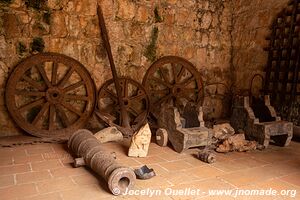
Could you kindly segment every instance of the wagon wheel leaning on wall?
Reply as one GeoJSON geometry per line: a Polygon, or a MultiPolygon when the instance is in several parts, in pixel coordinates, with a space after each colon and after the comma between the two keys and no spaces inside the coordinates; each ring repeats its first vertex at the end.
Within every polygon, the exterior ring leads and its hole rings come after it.
{"type": "Polygon", "coordinates": [[[184,107],[187,102],[192,102],[198,105],[202,106],[203,102],[204,95],[203,82],[200,74],[193,65],[193,64],[183,58],[175,56],[166,56],[159,59],[152,64],[148,70],[143,80],[143,84],[148,94],[150,102],[150,110],[156,117],[159,112],[160,108],[163,103],[171,103],[175,106],[180,110],[184,107]]]}
{"type": "Polygon", "coordinates": [[[115,126],[124,133],[125,132],[124,136],[128,137],[137,131],[146,122],[149,111],[149,100],[146,91],[143,86],[134,80],[130,78],[124,77],[120,77],[119,81],[121,92],[120,91],[124,104],[125,110],[128,115],[130,126],[129,130],[123,130],[127,128],[123,125],[121,113],[116,90],[113,79],[111,79],[105,82],[100,89],[98,94],[97,107],[96,114],[107,123],[111,126],[115,126]]]}
{"type": "Polygon", "coordinates": [[[9,78],[6,86],[5,97],[6,104],[9,112],[14,121],[25,131],[35,136],[42,137],[67,138],[72,132],[84,126],[94,109],[96,96],[94,83],[89,73],[81,63],[70,57],[61,54],[53,53],[41,53],[30,57],[24,60],[16,66],[9,78]]]}

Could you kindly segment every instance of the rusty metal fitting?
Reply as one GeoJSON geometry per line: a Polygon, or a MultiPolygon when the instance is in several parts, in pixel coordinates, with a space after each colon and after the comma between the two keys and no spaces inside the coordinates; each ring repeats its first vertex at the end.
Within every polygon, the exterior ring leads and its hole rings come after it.
{"type": "Polygon", "coordinates": [[[168,140],[168,134],[167,130],[163,128],[159,128],[158,130],[157,128],[156,135],[156,142],[159,146],[163,147],[167,146],[168,140]]]}
{"type": "Polygon", "coordinates": [[[68,144],[68,148],[80,158],[83,158],[85,164],[102,177],[107,181],[109,190],[115,195],[123,194],[127,190],[132,189],[134,185],[136,180],[136,176],[133,170],[130,168],[122,166],[116,162],[114,155],[104,149],[101,143],[95,138],[91,132],[85,129],[80,129],[72,134],[69,139],[68,144]]]}
{"type": "Polygon", "coordinates": [[[202,161],[210,164],[215,162],[216,160],[216,155],[212,153],[207,151],[202,151],[204,152],[199,152],[198,155],[198,159],[202,161]]]}

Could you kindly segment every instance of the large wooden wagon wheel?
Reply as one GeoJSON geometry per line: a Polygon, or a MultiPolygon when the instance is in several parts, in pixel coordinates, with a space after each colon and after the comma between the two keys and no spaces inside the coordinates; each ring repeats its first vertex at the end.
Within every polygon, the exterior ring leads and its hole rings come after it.
{"type": "Polygon", "coordinates": [[[180,57],[174,56],[167,56],[159,59],[151,65],[146,74],[143,80],[143,84],[148,94],[150,101],[150,109],[153,114],[157,114],[159,112],[160,108],[163,103],[170,103],[180,109],[188,102],[192,102],[198,105],[202,105],[204,96],[203,84],[202,79],[199,73],[193,65],[188,61],[180,57]]]}
{"type": "Polygon", "coordinates": [[[97,109],[99,113],[98,117],[99,116],[103,116],[107,119],[105,121],[110,125],[117,126],[123,132],[125,136],[130,136],[140,128],[145,122],[149,113],[149,100],[146,91],[142,85],[130,78],[120,77],[119,81],[121,92],[120,92],[124,103],[125,109],[128,115],[129,119],[130,126],[130,130],[124,130],[125,126],[122,120],[121,113],[116,90],[113,79],[106,81],[100,89],[98,95],[98,100],[97,109]]]}
{"type": "Polygon", "coordinates": [[[5,97],[6,104],[9,112],[14,121],[24,130],[29,133],[36,136],[43,137],[65,138],[71,133],[79,128],[83,127],[94,109],[95,101],[95,88],[94,83],[85,67],[77,61],[67,56],[55,53],[42,53],[30,57],[18,64],[10,76],[7,83],[5,97]]]}

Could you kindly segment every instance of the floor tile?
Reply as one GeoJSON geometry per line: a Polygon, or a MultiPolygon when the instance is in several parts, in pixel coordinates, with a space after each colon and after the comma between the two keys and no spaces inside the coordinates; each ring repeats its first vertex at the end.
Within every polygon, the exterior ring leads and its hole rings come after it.
{"type": "Polygon", "coordinates": [[[6,200],[14,199],[19,197],[23,197],[30,196],[37,194],[39,192],[37,192],[35,184],[21,184],[23,185],[19,185],[2,188],[0,189],[1,199],[6,200]]]}
{"type": "Polygon", "coordinates": [[[0,188],[3,187],[10,186],[15,184],[14,177],[14,175],[3,175],[5,176],[0,176],[0,188]]]}
{"type": "Polygon", "coordinates": [[[31,171],[30,165],[28,164],[20,164],[20,165],[4,166],[0,167],[0,176],[3,175],[7,175],[11,174],[22,173],[31,171]]]}
{"type": "Polygon", "coordinates": [[[41,182],[37,182],[37,187],[40,193],[46,193],[60,191],[68,189],[73,187],[76,185],[69,177],[65,177],[63,178],[57,178],[44,181],[41,182]]]}
{"type": "Polygon", "coordinates": [[[16,182],[17,184],[32,183],[48,179],[51,179],[51,175],[48,171],[44,170],[45,171],[31,172],[24,173],[18,174],[16,174],[16,182]]]}

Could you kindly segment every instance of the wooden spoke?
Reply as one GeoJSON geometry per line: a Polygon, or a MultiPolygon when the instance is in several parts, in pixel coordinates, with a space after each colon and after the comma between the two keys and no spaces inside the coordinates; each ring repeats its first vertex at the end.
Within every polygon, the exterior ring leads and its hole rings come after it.
{"type": "Polygon", "coordinates": [[[123,94],[122,92],[123,96],[123,97],[127,98],[125,97],[128,97],[128,83],[126,79],[124,80],[123,81],[123,85],[122,90],[123,88],[123,94]]]}
{"type": "Polygon", "coordinates": [[[84,81],[80,81],[78,82],[73,84],[65,88],[64,87],[64,92],[67,92],[75,89],[83,85],[84,85],[84,81]]]}
{"type": "Polygon", "coordinates": [[[72,100],[88,101],[88,96],[82,95],[75,95],[67,94],[64,96],[65,99],[72,100]]]}
{"type": "Polygon", "coordinates": [[[79,116],[82,116],[83,113],[79,111],[71,105],[65,102],[62,102],[62,105],[70,111],[79,116]]]}
{"type": "Polygon", "coordinates": [[[152,94],[163,94],[163,95],[168,93],[171,91],[168,89],[163,89],[161,90],[150,90],[149,92],[152,94]]]}
{"type": "Polygon", "coordinates": [[[164,102],[168,101],[172,96],[172,94],[169,94],[165,96],[160,99],[156,102],[154,103],[160,105],[164,102]]]}
{"type": "Polygon", "coordinates": [[[162,67],[159,68],[160,74],[160,75],[164,81],[168,84],[169,84],[169,80],[166,74],[165,75],[165,70],[162,69],[162,67]]]}
{"type": "Polygon", "coordinates": [[[128,110],[133,116],[138,116],[139,111],[137,110],[136,110],[135,106],[133,106],[131,105],[128,110]]]}
{"type": "Polygon", "coordinates": [[[58,63],[57,62],[53,62],[52,69],[51,81],[52,85],[56,85],[57,81],[57,75],[58,63]]]}
{"type": "Polygon", "coordinates": [[[56,127],[54,126],[55,120],[55,111],[56,113],[55,105],[50,105],[49,112],[49,130],[52,130],[56,127]]]}
{"type": "Polygon", "coordinates": [[[198,92],[198,90],[194,88],[181,88],[180,93],[184,93],[197,94],[198,92]]]}
{"type": "Polygon", "coordinates": [[[195,77],[190,77],[190,78],[181,83],[181,85],[185,86],[184,87],[188,86],[191,82],[195,81],[195,77]]]}
{"type": "Polygon", "coordinates": [[[101,109],[101,112],[110,114],[114,112],[116,110],[118,110],[113,106],[115,105],[110,105],[106,106],[106,107],[101,109]]]}
{"type": "Polygon", "coordinates": [[[174,83],[177,83],[177,73],[176,64],[175,63],[171,63],[172,70],[174,81],[174,83]]]}
{"type": "MultiPolygon", "coordinates": [[[[112,122],[116,120],[116,117],[112,115],[112,111],[110,112],[107,111],[109,110],[104,110],[102,111],[101,111],[101,115],[106,117],[110,122],[112,122]]],[[[100,114],[98,111],[97,115],[99,115],[100,114]]]]}
{"type": "Polygon", "coordinates": [[[16,95],[31,96],[42,97],[46,95],[46,94],[45,92],[33,91],[20,90],[16,90],[16,94],[15,92],[16,95]]]}
{"type": "Polygon", "coordinates": [[[139,113],[136,119],[140,120],[142,116],[143,117],[147,117],[147,113],[148,112],[144,111],[140,113],[139,113]]]}
{"type": "Polygon", "coordinates": [[[180,81],[181,78],[184,73],[185,69],[182,65],[181,68],[179,72],[176,77],[176,81],[178,81],[176,83],[180,81]]]}
{"type": "Polygon", "coordinates": [[[39,112],[34,119],[32,123],[33,125],[37,125],[37,124],[41,119],[45,113],[49,108],[50,103],[48,102],[46,102],[43,106],[41,110],[39,112]]]}
{"type": "Polygon", "coordinates": [[[169,88],[173,87],[168,83],[167,83],[162,80],[155,77],[153,77],[149,78],[169,88]]]}
{"type": "Polygon", "coordinates": [[[51,87],[51,84],[49,80],[43,67],[39,64],[37,65],[36,66],[36,67],[41,75],[45,83],[46,83],[47,87],[51,87]]]}
{"type": "Polygon", "coordinates": [[[134,116],[137,116],[138,114],[131,108],[130,108],[126,110],[134,116]]]}
{"type": "Polygon", "coordinates": [[[74,70],[72,67],[70,70],[69,68],[69,70],[60,82],[59,85],[59,87],[63,88],[64,86],[71,76],[73,74],[74,70]]]}
{"type": "Polygon", "coordinates": [[[41,85],[32,79],[25,75],[22,76],[23,80],[25,80],[27,82],[32,86],[40,91],[42,91],[46,89],[41,85]]]}
{"type": "Polygon", "coordinates": [[[42,99],[37,100],[25,105],[18,109],[18,112],[22,112],[21,113],[25,111],[35,107],[43,104],[44,102],[44,98],[40,98],[42,99]]]}
{"type": "Polygon", "coordinates": [[[180,95],[181,93],[180,97],[177,98],[181,98],[182,97],[188,100],[189,102],[193,102],[194,100],[189,96],[191,95],[195,95],[188,92],[181,92],[180,95]]]}
{"type": "Polygon", "coordinates": [[[147,117],[147,113],[148,112],[144,111],[140,113],[136,116],[136,118],[134,122],[137,123],[141,120],[144,120],[142,119],[147,117]]]}
{"type": "Polygon", "coordinates": [[[118,98],[117,97],[113,92],[106,88],[104,89],[105,93],[106,94],[116,102],[118,102],[118,98]]]}
{"type": "Polygon", "coordinates": [[[69,127],[71,123],[70,122],[66,114],[65,113],[65,112],[61,106],[57,104],[56,107],[56,108],[58,115],[60,118],[62,122],[65,127],[69,127]]]}
{"type": "Polygon", "coordinates": [[[130,97],[130,100],[133,101],[140,101],[146,97],[146,94],[144,93],[140,93],[142,94],[138,94],[135,96],[130,97]]]}

